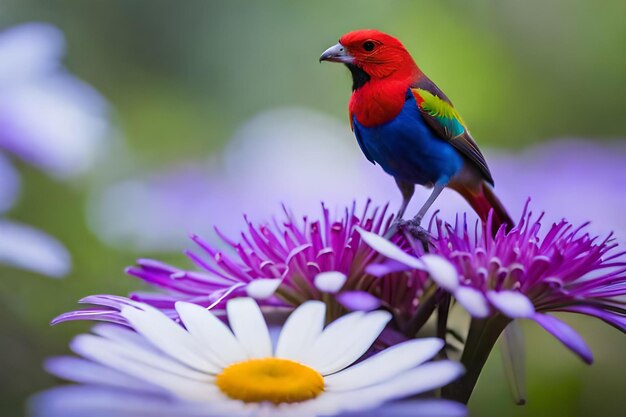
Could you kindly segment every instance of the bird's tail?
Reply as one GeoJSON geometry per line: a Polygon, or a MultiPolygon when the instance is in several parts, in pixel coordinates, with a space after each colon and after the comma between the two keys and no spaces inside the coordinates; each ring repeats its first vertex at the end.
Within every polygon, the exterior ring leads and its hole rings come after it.
{"type": "Polygon", "coordinates": [[[492,232],[494,236],[504,223],[506,232],[511,230],[514,225],[513,221],[506,210],[503,205],[495,194],[491,186],[485,182],[483,180],[478,188],[471,188],[464,185],[455,184],[454,189],[462,195],[479,216],[483,222],[487,222],[491,211],[493,210],[492,221],[491,219],[492,232]]]}

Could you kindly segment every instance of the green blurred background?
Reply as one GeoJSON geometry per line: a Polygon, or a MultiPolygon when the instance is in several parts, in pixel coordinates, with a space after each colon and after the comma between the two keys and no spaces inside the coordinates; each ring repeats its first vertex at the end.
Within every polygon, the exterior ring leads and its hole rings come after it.
{"type": "MultiPolygon", "coordinates": [[[[482,146],[519,147],[556,137],[577,136],[600,140],[624,137],[623,110],[626,106],[626,1],[552,0],[309,1],[189,1],[177,2],[138,0],[44,1],[4,0],[0,1],[0,28],[32,20],[51,22],[63,29],[68,41],[67,67],[103,93],[114,109],[114,119],[135,159],[134,164],[118,164],[114,154],[108,168],[70,185],[53,180],[26,164],[17,164],[24,176],[21,198],[9,217],[39,227],[61,240],[73,254],[74,270],[64,281],[51,280],[29,273],[0,267],[0,409],[5,416],[21,415],[24,400],[32,393],[56,383],[40,369],[45,356],[65,353],[71,336],[90,327],[87,323],[68,323],[51,329],[47,322],[57,314],[74,308],[76,300],[91,293],[124,294],[139,287],[137,282],[123,275],[123,267],[151,254],[115,250],[99,242],[87,229],[84,212],[87,193],[91,186],[180,161],[205,159],[210,153],[219,151],[236,127],[260,111],[277,106],[306,106],[345,120],[349,88],[348,71],[316,63],[320,53],[346,31],[369,26],[387,31],[401,38],[423,70],[444,89],[458,107],[482,146]]],[[[626,346],[622,334],[594,320],[567,317],[589,343],[597,359],[593,367],[586,366],[535,325],[528,325],[529,381],[529,404],[523,408],[512,405],[497,354],[492,356],[470,405],[473,416],[623,416],[626,409],[626,346]]],[[[183,263],[182,254],[159,255],[162,260],[183,263]]]]}

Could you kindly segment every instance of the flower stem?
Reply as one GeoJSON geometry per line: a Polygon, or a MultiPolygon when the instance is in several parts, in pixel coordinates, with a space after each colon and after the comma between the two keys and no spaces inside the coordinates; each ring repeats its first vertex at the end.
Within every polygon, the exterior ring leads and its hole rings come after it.
{"type": "Polygon", "coordinates": [[[443,388],[442,393],[443,397],[466,404],[469,400],[488,357],[499,336],[509,323],[510,319],[501,315],[498,315],[487,319],[472,319],[469,332],[467,338],[461,359],[461,363],[465,366],[466,372],[462,378],[443,388]]]}
{"type": "Polygon", "coordinates": [[[434,284],[428,287],[420,299],[420,303],[416,312],[412,318],[409,321],[403,331],[406,336],[410,338],[415,337],[417,333],[428,320],[436,309],[437,305],[436,294],[437,296],[437,288],[434,284]]]}

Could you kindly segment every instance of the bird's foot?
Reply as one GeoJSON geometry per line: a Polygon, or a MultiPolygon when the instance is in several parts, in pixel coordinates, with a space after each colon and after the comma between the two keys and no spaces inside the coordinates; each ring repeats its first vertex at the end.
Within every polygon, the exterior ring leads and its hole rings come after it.
{"type": "Polygon", "coordinates": [[[408,220],[399,220],[396,226],[398,230],[407,233],[413,237],[419,240],[426,246],[430,244],[432,240],[431,234],[424,228],[420,224],[420,220],[414,219],[408,220]]]}

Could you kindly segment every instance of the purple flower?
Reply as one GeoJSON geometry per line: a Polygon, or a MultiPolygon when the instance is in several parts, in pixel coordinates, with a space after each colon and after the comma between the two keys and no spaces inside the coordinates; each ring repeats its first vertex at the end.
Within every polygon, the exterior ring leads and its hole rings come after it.
{"type": "MultiPolygon", "coordinates": [[[[394,313],[394,329],[403,333],[408,320],[413,317],[430,274],[442,275],[440,262],[434,257],[419,270],[394,272],[383,280],[365,272],[365,268],[374,260],[377,254],[362,241],[358,230],[366,230],[378,236],[387,230],[393,217],[387,214],[387,207],[371,208],[369,202],[360,214],[354,205],[339,216],[332,216],[324,206],[321,220],[312,220],[306,217],[300,221],[285,209],[284,220],[256,226],[248,221],[247,229],[236,242],[220,234],[227,248],[220,250],[194,234],[192,238],[200,251],[186,251],[187,255],[198,269],[194,270],[182,269],[153,260],[140,259],[135,267],[128,268],[127,273],[163,291],[159,293],[135,293],[130,295],[131,300],[144,302],[160,309],[172,317],[176,317],[175,304],[178,300],[190,302],[214,309],[222,309],[229,298],[251,295],[267,306],[294,307],[308,300],[325,300],[329,305],[329,318],[334,318],[350,310],[370,311],[382,307],[394,313]]],[[[125,323],[117,312],[131,301],[125,298],[107,295],[98,295],[85,298],[80,302],[98,305],[97,308],[66,313],[55,319],[53,323],[81,319],[93,319],[125,323]]],[[[392,240],[404,247],[407,243],[400,235],[392,240]]]]}
{"type": "MultiPolygon", "coordinates": [[[[454,265],[456,272],[442,279],[437,275],[431,276],[442,290],[451,294],[474,318],[481,319],[498,316],[511,320],[521,318],[535,321],[588,363],[592,362],[592,353],[580,336],[568,326],[548,312],[569,312],[583,314],[599,318],[622,331],[626,331],[626,302],[618,297],[626,295],[626,260],[611,236],[601,239],[586,232],[585,225],[576,227],[565,220],[553,224],[543,233],[541,222],[543,215],[534,218],[527,205],[519,223],[507,235],[502,228],[493,238],[488,225],[482,225],[480,233],[470,233],[471,228],[465,219],[452,225],[437,220],[434,245],[430,253],[441,256],[454,265]]],[[[363,239],[382,254],[393,260],[390,270],[398,271],[398,262],[410,269],[421,260],[419,249],[417,257],[398,253],[398,248],[378,236],[362,231],[363,239]]],[[[368,267],[378,275],[384,275],[387,269],[384,264],[368,267]]]]}

